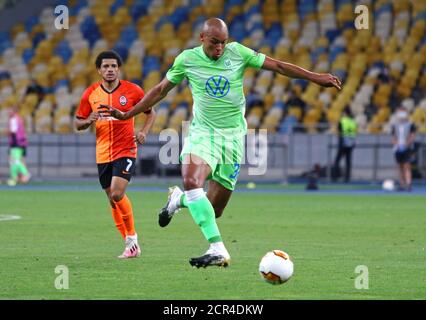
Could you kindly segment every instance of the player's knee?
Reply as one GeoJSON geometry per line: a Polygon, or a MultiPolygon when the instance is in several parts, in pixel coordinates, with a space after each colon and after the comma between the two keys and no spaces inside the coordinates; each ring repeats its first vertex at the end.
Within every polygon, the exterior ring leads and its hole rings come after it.
{"type": "Polygon", "coordinates": [[[190,190],[200,188],[204,187],[203,186],[200,180],[194,177],[183,177],[183,183],[185,190],[190,190]]]}
{"type": "Polygon", "coordinates": [[[124,196],[124,192],[120,191],[111,191],[111,198],[114,202],[118,202],[121,201],[124,196]]]}

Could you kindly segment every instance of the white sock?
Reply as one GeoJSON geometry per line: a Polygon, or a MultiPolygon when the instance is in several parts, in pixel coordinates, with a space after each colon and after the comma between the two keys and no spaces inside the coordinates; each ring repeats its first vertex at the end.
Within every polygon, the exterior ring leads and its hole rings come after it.
{"type": "Polygon", "coordinates": [[[131,236],[129,235],[126,237],[129,239],[136,242],[138,241],[138,238],[136,232],[135,234],[131,236]]]}
{"type": "Polygon", "coordinates": [[[186,196],[187,202],[190,203],[196,202],[198,200],[206,196],[205,195],[203,188],[198,188],[196,189],[189,190],[184,192],[186,196]]]}
{"type": "Polygon", "coordinates": [[[230,256],[223,242],[215,242],[210,244],[210,248],[214,251],[219,253],[223,255],[227,258],[231,257],[230,256]]]}

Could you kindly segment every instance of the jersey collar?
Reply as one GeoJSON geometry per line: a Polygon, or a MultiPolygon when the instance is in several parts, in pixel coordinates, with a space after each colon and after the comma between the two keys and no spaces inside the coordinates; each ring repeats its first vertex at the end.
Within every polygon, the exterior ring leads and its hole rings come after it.
{"type": "Polygon", "coordinates": [[[121,85],[121,80],[119,80],[119,82],[117,86],[111,91],[108,91],[103,85],[101,81],[101,85],[100,85],[103,91],[107,93],[107,94],[111,94],[117,90],[121,85]]]}

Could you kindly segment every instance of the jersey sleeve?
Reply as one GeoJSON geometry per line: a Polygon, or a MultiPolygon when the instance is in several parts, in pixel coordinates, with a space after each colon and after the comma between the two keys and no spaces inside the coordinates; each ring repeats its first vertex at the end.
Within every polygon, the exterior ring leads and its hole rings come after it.
{"type": "Polygon", "coordinates": [[[168,71],[166,75],[167,79],[174,84],[179,84],[185,77],[185,72],[184,61],[185,53],[183,52],[177,56],[172,66],[168,71]]]}
{"type": "Polygon", "coordinates": [[[143,90],[140,86],[135,84],[134,87],[135,101],[139,102],[144,96],[145,94],[143,90]]]}
{"type": "Polygon", "coordinates": [[[239,43],[235,43],[236,47],[243,59],[247,67],[253,67],[258,69],[262,67],[266,57],[265,54],[255,51],[239,43]]]}
{"type": "Polygon", "coordinates": [[[93,91],[91,87],[87,89],[86,89],[81,98],[80,103],[75,115],[77,118],[86,119],[91,114],[92,110],[89,100],[90,95],[92,91],[93,91]]]}

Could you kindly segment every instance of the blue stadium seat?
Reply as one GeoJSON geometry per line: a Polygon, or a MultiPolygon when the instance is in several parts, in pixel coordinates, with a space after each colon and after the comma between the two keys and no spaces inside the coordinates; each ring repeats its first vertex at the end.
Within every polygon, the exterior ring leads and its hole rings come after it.
{"type": "Polygon", "coordinates": [[[327,53],[327,49],[323,47],[317,47],[312,51],[310,56],[313,63],[316,63],[320,55],[324,53],[327,53]]]}
{"type": "Polygon", "coordinates": [[[165,15],[166,16],[161,16],[160,18],[155,25],[155,30],[158,32],[164,24],[171,22],[171,21],[170,17],[165,15]]]}
{"type": "Polygon", "coordinates": [[[246,11],[244,15],[245,17],[244,16],[245,21],[248,21],[252,15],[257,14],[260,12],[261,12],[261,8],[259,4],[255,4],[246,11]]]}
{"type": "Polygon", "coordinates": [[[78,0],[78,1],[75,5],[75,6],[69,8],[69,12],[70,16],[77,16],[81,9],[85,7],[87,7],[88,2],[86,1],[88,0],[78,0]]]}
{"type": "Polygon", "coordinates": [[[144,16],[148,13],[148,9],[150,5],[151,1],[152,0],[136,0],[130,8],[129,13],[135,23],[140,17],[144,16]]]}
{"type": "Polygon", "coordinates": [[[123,7],[125,5],[125,1],[123,0],[117,0],[111,5],[110,9],[110,13],[111,15],[115,15],[115,14],[119,8],[123,7]]]}
{"type": "Polygon", "coordinates": [[[346,49],[344,46],[335,46],[331,48],[330,49],[329,58],[329,62],[333,62],[337,57],[339,55],[342,53],[344,53],[346,49]]]}
{"type": "Polygon", "coordinates": [[[326,36],[328,39],[329,43],[332,43],[333,42],[335,38],[339,36],[341,32],[339,29],[331,29],[326,32],[326,36]]]}
{"type": "Polygon", "coordinates": [[[161,65],[160,61],[158,57],[148,55],[144,57],[143,62],[143,67],[144,65],[143,72],[143,77],[145,77],[152,71],[160,70],[161,66],[161,65]]]}
{"type": "Polygon", "coordinates": [[[26,32],[29,33],[32,31],[33,27],[39,23],[39,17],[37,16],[33,16],[29,18],[24,22],[26,32]]]}
{"type": "Polygon", "coordinates": [[[292,79],[291,82],[293,85],[297,85],[301,86],[304,91],[305,89],[309,83],[309,81],[304,79],[292,79]]]}
{"type": "Polygon", "coordinates": [[[420,20],[426,20],[426,11],[422,11],[424,12],[419,12],[414,19],[414,22],[420,20]]]}
{"type": "Polygon", "coordinates": [[[98,28],[94,18],[93,16],[88,16],[82,23],[80,27],[80,30],[86,40],[88,40],[91,48],[92,48],[94,43],[100,38],[101,38],[101,35],[98,28]]]}
{"type": "Polygon", "coordinates": [[[131,82],[140,86],[142,86],[142,80],[139,78],[132,78],[134,79],[130,79],[130,83],[131,82]]]}
{"type": "Polygon", "coordinates": [[[243,18],[238,18],[236,17],[233,21],[230,26],[230,35],[237,41],[241,41],[246,37],[247,33],[245,28],[245,24],[243,18]]]}
{"type": "Polygon", "coordinates": [[[62,87],[67,87],[68,89],[69,85],[69,81],[66,79],[61,79],[57,81],[54,87],[55,91],[56,91],[57,88],[62,87]]]}
{"type": "Polygon", "coordinates": [[[250,34],[254,32],[256,30],[262,30],[262,32],[264,28],[263,27],[263,23],[261,22],[255,22],[248,31],[248,34],[250,34]]]}
{"type": "Polygon", "coordinates": [[[126,61],[128,57],[129,45],[128,43],[122,40],[119,40],[115,45],[113,49],[115,51],[120,55],[124,63],[126,61]]]}
{"type": "Polygon", "coordinates": [[[132,24],[127,26],[122,30],[120,38],[120,42],[126,43],[129,48],[133,42],[137,39],[139,35],[134,25],[132,24]]]}
{"type": "Polygon", "coordinates": [[[24,50],[22,54],[22,58],[25,64],[28,64],[31,60],[33,57],[35,53],[34,49],[30,48],[28,48],[24,50]]]}
{"type": "Polygon", "coordinates": [[[188,20],[189,15],[190,11],[190,7],[185,7],[184,6],[176,8],[175,12],[172,13],[170,18],[169,21],[174,25],[174,29],[177,30],[181,23],[188,20]]]}
{"type": "Polygon", "coordinates": [[[317,12],[316,11],[316,1],[308,0],[300,0],[299,3],[298,8],[298,12],[302,20],[304,19],[306,15],[317,12]]]}
{"type": "Polygon", "coordinates": [[[297,125],[298,121],[296,117],[292,115],[287,115],[289,116],[286,116],[279,126],[279,133],[281,133],[288,134],[293,132],[295,126],[297,125]]]}
{"type": "Polygon", "coordinates": [[[10,42],[9,34],[6,32],[0,32],[0,54],[2,54],[4,50],[5,50],[13,45],[11,41],[10,42]]]}
{"type": "Polygon", "coordinates": [[[177,106],[177,108],[184,108],[188,109],[189,107],[189,106],[188,102],[184,101],[180,102],[177,106]]]}
{"type": "Polygon", "coordinates": [[[286,108],[286,104],[282,101],[278,101],[274,103],[272,107],[275,108],[279,108],[283,110],[287,109],[286,108]]]}
{"type": "Polygon", "coordinates": [[[57,46],[54,51],[55,54],[61,57],[64,63],[67,64],[71,58],[73,54],[68,42],[69,41],[63,40],[57,46]]]}
{"type": "Polygon", "coordinates": [[[35,34],[32,40],[33,49],[34,48],[36,48],[40,42],[46,38],[46,36],[44,32],[39,32],[35,34]]]}
{"type": "Polygon", "coordinates": [[[7,79],[10,79],[10,75],[9,71],[0,71],[0,81],[7,79]]]}
{"type": "Polygon", "coordinates": [[[384,3],[384,4],[377,9],[376,9],[374,13],[376,18],[377,17],[381,15],[381,14],[387,12],[392,13],[392,4],[390,3],[384,3]]]}

